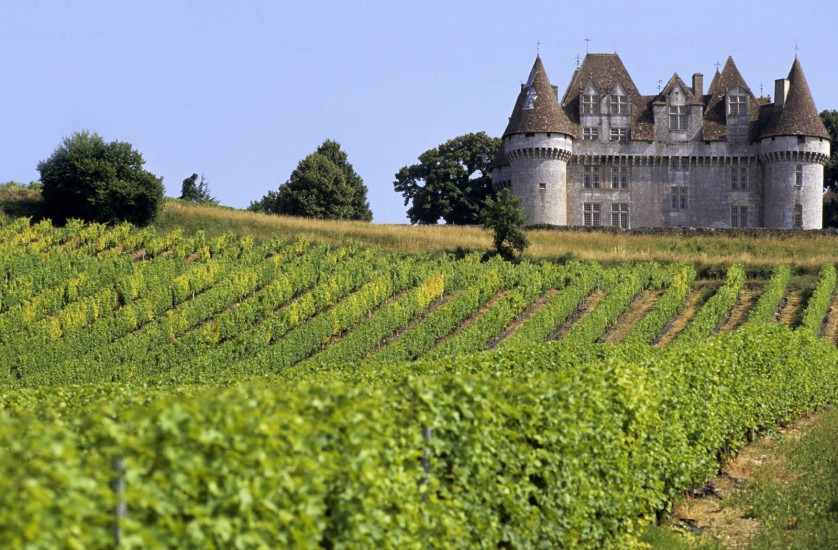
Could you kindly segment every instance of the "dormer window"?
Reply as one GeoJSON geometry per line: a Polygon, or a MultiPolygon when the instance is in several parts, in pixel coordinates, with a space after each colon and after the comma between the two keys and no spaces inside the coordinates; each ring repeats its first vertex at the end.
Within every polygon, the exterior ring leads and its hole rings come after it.
{"type": "Polygon", "coordinates": [[[599,95],[595,94],[582,94],[581,111],[582,114],[599,114],[599,95]]]}
{"type": "Polygon", "coordinates": [[[628,100],[627,96],[623,95],[610,95],[610,113],[613,115],[628,115],[628,100]]]}
{"type": "Polygon", "coordinates": [[[728,97],[728,114],[735,116],[748,114],[748,100],[747,95],[741,94],[730,94],[728,97]]]}
{"type": "Polygon", "coordinates": [[[670,108],[670,130],[687,130],[687,106],[678,106],[672,105],[670,108]]]}
{"type": "Polygon", "coordinates": [[[615,142],[626,143],[628,140],[628,128],[616,128],[612,127],[610,130],[610,141],[615,142]]]}

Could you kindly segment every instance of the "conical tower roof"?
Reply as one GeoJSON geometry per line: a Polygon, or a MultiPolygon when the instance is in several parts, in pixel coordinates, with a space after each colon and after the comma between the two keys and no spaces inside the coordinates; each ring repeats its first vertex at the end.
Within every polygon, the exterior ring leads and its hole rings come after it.
{"type": "Polygon", "coordinates": [[[782,111],[776,108],[761,137],[780,136],[811,136],[829,139],[829,134],[819,116],[799,60],[795,57],[794,61],[788,76],[789,87],[782,111]]]}
{"type": "Polygon", "coordinates": [[[545,133],[552,132],[574,136],[574,127],[559,104],[557,98],[556,93],[547,76],[541,59],[537,56],[527,82],[522,87],[503,137],[524,133],[545,133]]]}

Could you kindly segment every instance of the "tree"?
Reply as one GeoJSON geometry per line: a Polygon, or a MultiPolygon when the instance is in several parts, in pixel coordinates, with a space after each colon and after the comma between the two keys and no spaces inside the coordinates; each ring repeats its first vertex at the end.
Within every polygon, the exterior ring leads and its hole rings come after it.
{"type": "Polygon", "coordinates": [[[482,219],[485,227],[493,230],[493,242],[496,253],[508,260],[514,260],[524,251],[530,243],[523,229],[527,221],[521,206],[522,198],[513,196],[508,189],[502,189],[495,197],[489,196],[483,201],[482,219]]]}
{"type": "Polygon", "coordinates": [[[348,219],[366,221],[372,221],[372,214],[367,201],[367,189],[359,175],[355,171],[337,142],[330,140],[325,140],[316,151],[301,161],[285,184],[280,185],[277,192],[271,191],[260,200],[251,202],[249,210],[254,211],[326,219],[348,219]]]}
{"type": "Polygon", "coordinates": [[[335,164],[345,175],[347,184],[355,190],[351,203],[353,215],[351,219],[366,221],[372,221],[373,216],[367,198],[367,188],[363,182],[362,178],[356,173],[353,167],[348,161],[348,157],[337,142],[332,140],[326,140],[318,148],[316,152],[325,156],[335,164]]]}
{"type": "Polygon", "coordinates": [[[271,190],[258,201],[251,201],[247,209],[249,211],[269,214],[278,212],[277,200],[278,198],[278,192],[271,190]]]}
{"type": "Polygon", "coordinates": [[[484,200],[492,194],[490,167],[500,145],[500,139],[487,136],[484,131],[459,136],[423,153],[418,157],[419,163],[401,168],[395,176],[394,189],[404,195],[404,205],[413,202],[407,213],[411,223],[430,224],[437,223],[441,219],[450,224],[477,224],[481,222],[481,210],[484,200]]]}
{"type": "Polygon", "coordinates": [[[820,113],[820,118],[826,127],[831,139],[831,155],[825,167],[824,176],[824,186],[838,193],[838,111],[834,110],[825,110],[820,113]]]}
{"type": "Polygon", "coordinates": [[[127,221],[142,226],[154,221],[163,202],[163,186],[162,179],[145,170],[143,156],[128,143],[116,141],[107,144],[99,135],[85,131],[74,133],[71,137],[65,138],[49,159],[40,162],[38,166],[43,186],[43,195],[47,214],[57,221],[73,218],[101,222],[127,221]]]}
{"type": "Polygon", "coordinates": [[[834,228],[838,228],[838,191],[836,191],[831,189],[825,193],[823,199],[823,222],[822,227],[826,228],[830,227],[834,228]]]}
{"type": "Polygon", "coordinates": [[[203,174],[201,174],[199,183],[197,173],[193,173],[191,176],[183,180],[180,198],[182,200],[202,204],[209,203],[214,204],[218,204],[218,200],[210,195],[208,185],[203,174]]]}

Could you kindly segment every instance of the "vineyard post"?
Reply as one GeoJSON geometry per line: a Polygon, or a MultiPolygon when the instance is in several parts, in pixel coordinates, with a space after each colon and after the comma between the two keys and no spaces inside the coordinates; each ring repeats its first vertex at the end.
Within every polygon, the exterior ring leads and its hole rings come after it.
{"type": "MultiPolygon", "coordinates": [[[[420,481],[420,487],[429,483],[431,450],[430,449],[430,439],[432,435],[432,431],[430,427],[425,424],[422,429],[422,436],[425,444],[421,461],[424,474],[420,481]]],[[[423,501],[427,501],[427,487],[422,496],[423,501]]]]}
{"type": "Polygon", "coordinates": [[[114,458],[111,463],[111,469],[115,476],[110,483],[111,490],[115,493],[116,499],[116,504],[114,508],[114,518],[113,529],[114,543],[116,547],[120,546],[121,535],[120,528],[120,520],[125,517],[127,508],[125,500],[125,461],[121,458],[114,458]]]}

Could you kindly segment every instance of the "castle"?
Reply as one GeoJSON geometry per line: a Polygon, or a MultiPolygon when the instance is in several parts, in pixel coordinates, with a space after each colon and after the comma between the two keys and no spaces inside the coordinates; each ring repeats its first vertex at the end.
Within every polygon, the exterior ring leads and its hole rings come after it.
{"type": "Polygon", "coordinates": [[[630,227],[760,227],[816,229],[822,227],[823,168],[830,154],[830,137],[819,117],[800,63],[796,57],[787,78],[776,80],[774,101],[755,97],[730,57],[704,92],[702,73],[693,75],[690,87],[675,73],[659,93],[652,96],[641,95],[617,54],[587,54],[560,99],[557,87],[551,85],[539,56],[521,89],[491,170],[494,189],[508,188],[519,197],[530,224],[630,227]]]}

